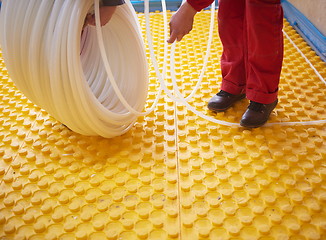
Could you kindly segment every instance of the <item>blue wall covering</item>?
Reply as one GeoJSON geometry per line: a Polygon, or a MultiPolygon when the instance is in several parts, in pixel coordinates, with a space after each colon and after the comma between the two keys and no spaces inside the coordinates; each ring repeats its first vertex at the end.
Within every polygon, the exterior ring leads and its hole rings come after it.
{"type": "MultiPolygon", "coordinates": [[[[178,9],[182,2],[182,0],[166,0],[167,10],[175,11],[178,9]]],[[[150,0],[149,6],[150,10],[150,12],[158,11],[162,11],[162,5],[161,0],[150,0]]],[[[131,2],[137,12],[144,12],[144,1],[133,1],[131,0],[131,2]]]]}
{"type": "Polygon", "coordinates": [[[309,44],[323,60],[324,61],[326,61],[326,38],[308,19],[298,10],[290,3],[286,0],[282,0],[282,4],[284,11],[284,15],[285,17],[288,21],[299,33],[309,44]]]}

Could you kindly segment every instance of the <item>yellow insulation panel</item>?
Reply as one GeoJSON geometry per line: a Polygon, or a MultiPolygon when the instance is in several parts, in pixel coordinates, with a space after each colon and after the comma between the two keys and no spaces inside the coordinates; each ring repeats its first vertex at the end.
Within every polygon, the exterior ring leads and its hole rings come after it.
{"type": "MultiPolygon", "coordinates": [[[[273,125],[251,130],[236,126],[228,127],[204,120],[163,95],[155,111],[147,116],[139,118],[134,127],[125,135],[111,139],[82,136],[71,131],[25,98],[10,79],[1,56],[0,71],[0,130],[0,239],[61,240],[76,239],[149,239],[153,240],[176,239],[188,240],[207,239],[283,240],[326,239],[326,123],[310,125],[273,125]]],[[[285,55],[280,87],[279,104],[273,112],[269,122],[300,122],[326,120],[326,86],[289,40],[285,38],[285,55]]],[[[178,85],[185,96],[190,93],[196,84],[202,67],[207,44],[210,12],[202,12],[197,15],[193,32],[178,44],[175,58],[178,85]]],[[[218,91],[221,80],[219,61],[222,49],[215,26],[212,51],[201,87],[189,103],[199,111],[223,121],[238,123],[248,104],[248,100],[243,100],[224,113],[212,113],[206,109],[207,100],[218,91]]],[[[285,22],[284,30],[325,79],[326,75],[325,63],[321,61],[299,35],[285,22]]],[[[151,14],[151,25],[157,59],[162,70],[164,57],[163,16],[159,12],[151,14]]],[[[147,109],[153,103],[158,89],[157,77],[150,62],[150,82],[147,109]]],[[[145,36],[144,15],[138,14],[141,25],[145,36]]],[[[169,73],[166,80],[168,88],[173,89],[169,73]]]]}

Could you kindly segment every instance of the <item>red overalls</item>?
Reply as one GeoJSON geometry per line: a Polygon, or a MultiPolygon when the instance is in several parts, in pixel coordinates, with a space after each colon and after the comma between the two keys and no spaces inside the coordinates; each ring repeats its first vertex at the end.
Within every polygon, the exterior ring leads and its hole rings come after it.
{"type": "MultiPolygon", "coordinates": [[[[283,36],[282,32],[283,22],[283,11],[279,0],[219,0],[218,21],[219,35],[223,45],[223,53],[221,59],[222,81],[221,89],[232,94],[246,93],[248,99],[259,103],[268,104],[274,102],[277,98],[278,87],[283,57],[283,36]]],[[[206,7],[213,2],[210,0],[188,0],[188,3],[198,11],[206,7]]]]}

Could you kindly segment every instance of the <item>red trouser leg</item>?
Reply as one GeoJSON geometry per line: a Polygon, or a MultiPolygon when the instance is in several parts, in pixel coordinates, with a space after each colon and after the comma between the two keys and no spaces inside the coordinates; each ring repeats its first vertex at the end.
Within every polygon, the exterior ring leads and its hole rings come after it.
{"type": "Polygon", "coordinates": [[[245,0],[219,0],[218,21],[218,26],[219,34],[223,47],[223,53],[221,57],[222,84],[221,89],[232,94],[239,94],[245,91],[246,81],[245,61],[246,57],[246,39],[244,35],[246,33],[245,28],[245,0]]]}
{"type": "Polygon", "coordinates": [[[221,60],[222,75],[223,79],[221,89],[230,93],[239,94],[245,87],[247,98],[253,101],[268,104],[276,100],[283,56],[283,37],[282,33],[283,21],[283,11],[279,0],[219,0],[219,17],[218,15],[220,37],[223,45],[223,53],[221,60]],[[239,13],[242,9],[244,17],[241,22],[237,20],[231,12],[239,13]],[[233,24],[239,24],[243,27],[237,27],[233,24]],[[234,46],[237,46],[238,52],[236,52],[234,46]],[[240,43],[244,48],[240,49],[240,43]],[[238,66],[244,66],[244,68],[236,67],[238,66]]]}
{"type": "Polygon", "coordinates": [[[283,23],[283,11],[279,0],[247,0],[246,12],[247,20],[248,43],[247,86],[246,90],[247,98],[254,101],[266,104],[274,102],[277,98],[278,87],[282,65],[283,55],[283,35],[282,31],[283,23]]]}

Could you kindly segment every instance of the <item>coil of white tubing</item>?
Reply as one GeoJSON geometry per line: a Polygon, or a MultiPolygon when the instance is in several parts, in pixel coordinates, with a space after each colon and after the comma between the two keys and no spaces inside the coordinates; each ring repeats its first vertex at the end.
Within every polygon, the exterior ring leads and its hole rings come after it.
{"type": "Polygon", "coordinates": [[[19,90],[23,92],[31,101],[45,110],[51,115],[74,131],[84,135],[100,135],[104,137],[114,137],[122,134],[130,129],[144,107],[147,98],[148,80],[148,69],[144,46],[137,17],[130,1],[118,7],[110,22],[101,29],[107,59],[114,79],[110,79],[102,59],[97,37],[96,27],[87,26],[81,34],[85,18],[90,9],[94,7],[93,1],[87,0],[30,0],[26,1],[16,0],[3,0],[0,18],[0,40],[4,59],[10,76],[19,90]],[[118,96],[112,86],[112,80],[116,84],[123,98],[134,111],[129,111],[118,96]]]}

